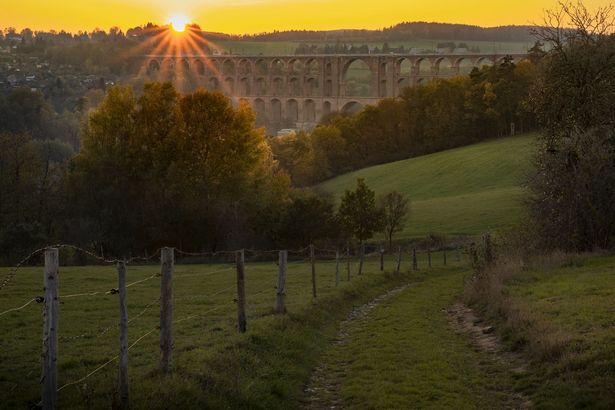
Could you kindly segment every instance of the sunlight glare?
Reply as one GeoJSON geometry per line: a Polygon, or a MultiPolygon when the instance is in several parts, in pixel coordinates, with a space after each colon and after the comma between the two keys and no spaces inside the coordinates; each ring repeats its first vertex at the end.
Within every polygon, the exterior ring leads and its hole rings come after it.
{"type": "Polygon", "coordinates": [[[190,22],[190,21],[185,15],[179,14],[174,14],[170,19],[170,25],[173,31],[180,33],[184,32],[186,28],[186,27],[190,22]]]}

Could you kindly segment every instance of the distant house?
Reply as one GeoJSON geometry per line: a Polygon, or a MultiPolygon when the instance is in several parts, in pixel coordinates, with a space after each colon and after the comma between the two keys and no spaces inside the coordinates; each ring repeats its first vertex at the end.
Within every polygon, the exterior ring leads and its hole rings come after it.
{"type": "Polygon", "coordinates": [[[297,130],[293,129],[282,129],[277,132],[277,136],[279,137],[295,134],[297,130]]]}

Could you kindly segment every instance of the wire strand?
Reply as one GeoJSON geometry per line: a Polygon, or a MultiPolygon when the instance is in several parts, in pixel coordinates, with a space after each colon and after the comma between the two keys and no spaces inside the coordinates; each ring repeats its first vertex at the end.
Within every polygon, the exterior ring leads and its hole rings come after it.
{"type": "Polygon", "coordinates": [[[18,311],[23,309],[32,303],[38,300],[36,299],[38,298],[33,298],[23,305],[19,307],[9,309],[0,313],[0,316],[2,316],[11,312],[18,311]]]}

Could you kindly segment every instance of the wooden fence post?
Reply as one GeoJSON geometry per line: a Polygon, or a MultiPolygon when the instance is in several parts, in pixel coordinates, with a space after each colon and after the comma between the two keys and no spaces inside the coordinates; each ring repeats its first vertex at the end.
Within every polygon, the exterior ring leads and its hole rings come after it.
{"type": "Polygon", "coordinates": [[[285,282],[287,261],[288,251],[283,250],[279,252],[278,282],[277,286],[276,301],[276,313],[281,314],[286,313],[285,302],[285,282]]]}
{"type": "Polygon", "coordinates": [[[397,260],[396,273],[398,274],[400,273],[400,269],[402,256],[402,249],[400,245],[398,248],[398,255],[397,260]]]}
{"type": "Polygon", "coordinates": [[[161,305],[160,316],[160,369],[165,374],[170,372],[172,356],[172,328],[173,306],[173,291],[172,282],[174,259],[174,248],[165,247],[161,251],[161,290],[160,301],[161,305]]]}
{"type": "Polygon", "coordinates": [[[363,266],[364,262],[364,252],[365,248],[363,244],[361,244],[360,252],[359,267],[358,271],[358,275],[362,275],[363,266]]]}
{"type": "Polygon", "coordinates": [[[42,404],[44,410],[51,410],[57,408],[57,362],[58,340],[57,336],[59,316],[58,287],[59,252],[57,248],[47,248],[45,252],[44,285],[43,332],[42,360],[43,358],[42,393],[42,404]]]}
{"type": "Polygon", "coordinates": [[[119,338],[120,345],[119,356],[119,367],[118,384],[120,408],[125,409],[129,408],[129,390],[128,367],[128,316],[126,298],[126,266],[124,261],[117,262],[118,279],[119,313],[120,311],[119,329],[120,333],[119,338]]]}
{"type": "Polygon", "coordinates": [[[349,244],[347,244],[346,251],[346,261],[347,277],[347,281],[350,281],[351,279],[351,269],[349,244]]]}
{"type": "Polygon", "coordinates": [[[432,266],[431,259],[431,249],[429,245],[427,249],[428,261],[428,266],[430,270],[432,266]]]}
{"type": "Polygon", "coordinates": [[[443,249],[443,263],[445,267],[447,264],[447,258],[446,249],[443,249]]]}
{"type": "Polygon", "coordinates": [[[380,271],[383,272],[384,270],[384,248],[381,247],[380,250],[380,271]]]}
{"type": "Polygon", "coordinates": [[[340,278],[340,272],[339,268],[340,260],[340,254],[339,250],[340,249],[336,250],[336,262],[335,271],[335,285],[336,287],[339,286],[340,278]]]}
{"type": "Polygon", "coordinates": [[[236,260],[237,282],[237,297],[238,331],[241,333],[245,333],[247,327],[246,323],[245,302],[246,304],[245,295],[245,265],[244,250],[240,250],[236,252],[236,260]]]}
{"type": "Polygon", "coordinates": [[[418,263],[417,259],[416,248],[413,248],[413,270],[418,270],[418,263]]]}
{"type": "Polygon", "coordinates": [[[314,245],[310,245],[310,251],[311,269],[312,291],[313,298],[317,298],[316,279],[315,258],[315,254],[314,245]]]}

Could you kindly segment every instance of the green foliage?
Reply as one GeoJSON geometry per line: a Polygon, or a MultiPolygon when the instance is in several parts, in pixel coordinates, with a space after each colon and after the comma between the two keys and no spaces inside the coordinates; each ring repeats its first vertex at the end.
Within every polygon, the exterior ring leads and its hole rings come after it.
{"type": "Polygon", "coordinates": [[[53,233],[53,223],[65,202],[61,200],[63,191],[63,178],[67,161],[72,154],[72,147],[56,141],[34,141],[26,134],[0,133],[0,254],[8,261],[13,262],[44,243],[53,233]]]}
{"type": "Polygon", "coordinates": [[[318,195],[308,190],[295,190],[291,196],[291,201],[284,210],[281,216],[277,222],[279,226],[276,237],[281,245],[291,248],[304,247],[319,240],[334,238],[338,233],[338,225],[335,215],[333,198],[326,196],[318,195]]]}
{"type": "Polygon", "coordinates": [[[27,88],[17,88],[5,95],[0,92],[0,132],[27,133],[39,137],[44,133],[43,127],[44,117],[51,109],[40,92],[33,92],[27,88]]]}
{"type": "Polygon", "coordinates": [[[347,165],[349,154],[346,140],[337,126],[329,125],[318,126],[311,134],[301,132],[268,139],[271,148],[282,169],[288,170],[292,174],[293,183],[298,186],[309,186],[320,181],[330,178],[342,172],[350,170],[347,165]]]}
{"type": "Polygon", "coordinates": [[[374,234],[382,229],[383,225],[383,211],[377,207],[376,201],[375,192],[366,185],[365,180],[358,178],[355,191],[346,190],[341,200],[338,212],[338,216],[341,224],[349,235],[357,240],[362,244],[365,240],[370,239],[374,234]]]}
{"type": "Polygon", "coordinates": [[[34,139],[53,139],[68,143],[74,147],[78,147],[79,141],[80,115],[66,110],[59,114],[55,112],[49,102],[40,91],[33,91],[28,88],[16,88],[6,93],[0,92],[0,132],[23,133],[31,135],[34,139]]]}

